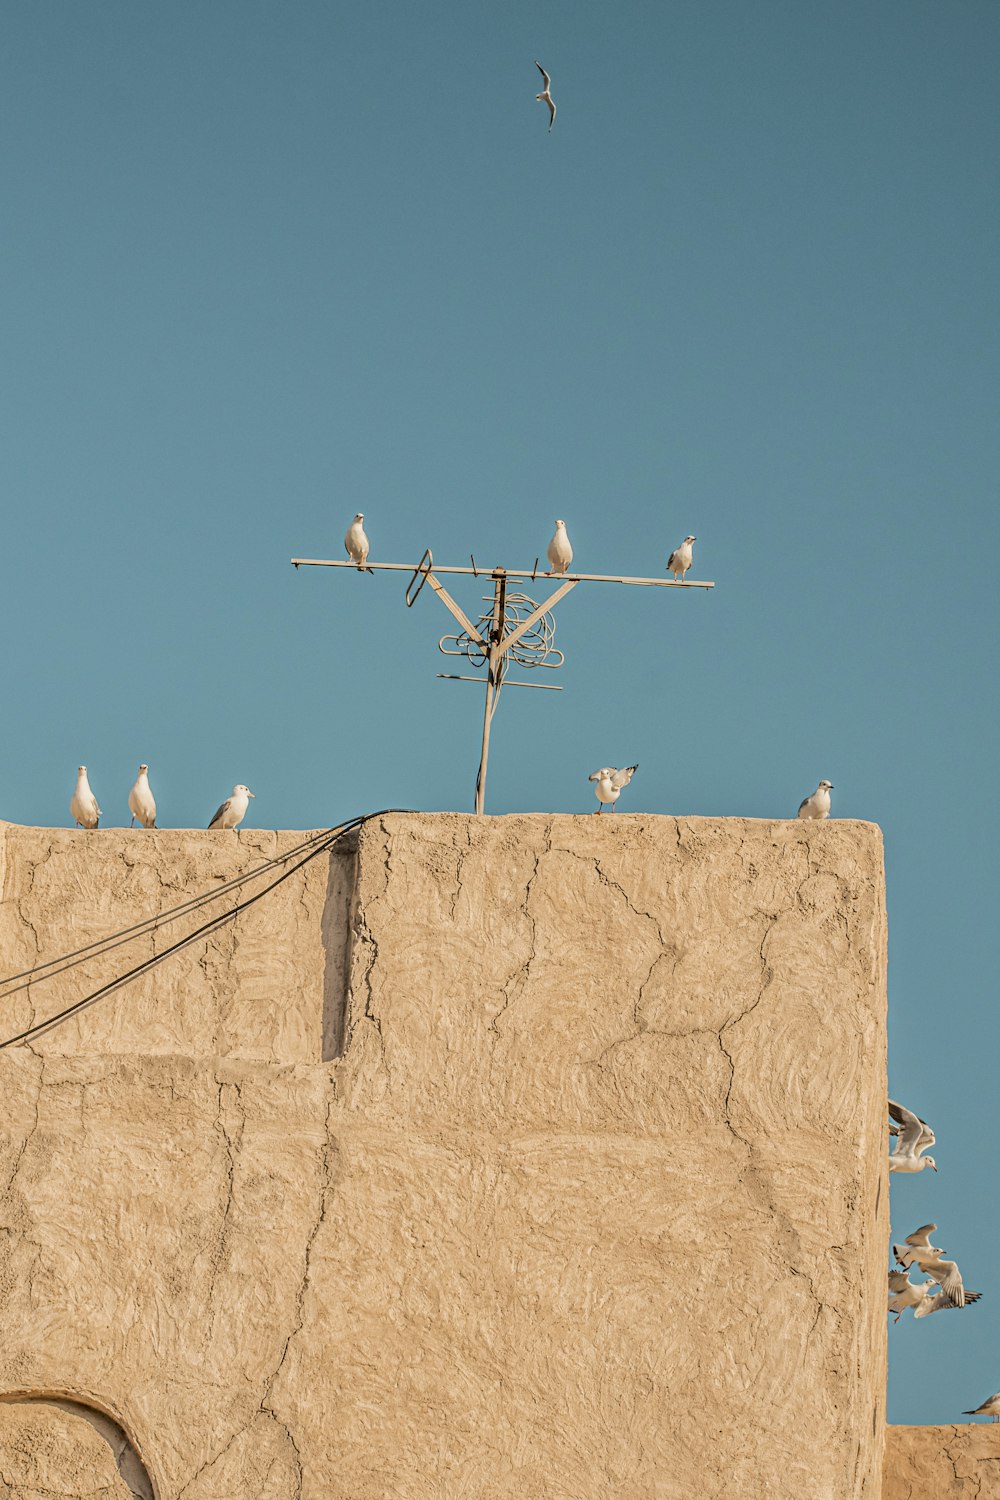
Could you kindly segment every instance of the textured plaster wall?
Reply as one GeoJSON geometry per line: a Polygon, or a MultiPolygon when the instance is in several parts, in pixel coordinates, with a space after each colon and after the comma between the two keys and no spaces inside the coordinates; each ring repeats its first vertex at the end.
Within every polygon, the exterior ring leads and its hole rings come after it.
{"type": "MultiPolygon", "coordinates": [[[[869,825],[654,818],[393,816],[363,828],[356,852],[317,861],[222,939],[213,956],[193,947],[182,975],[168,967],[35,1046],[0,1054],[0,1391],[61,1391],[114,1412],[145,1461],[162,1500],[370,1500],[476,1496],[523,1500],[877,1499],[884,1437],[884,1257],[885,937],[880,834],[869,825]]],[[[291,835],[177,833],[77,834],[7,828],[0,950],[4,973],[180,899],[295,841],[291,835]]]]}
{"type": "Polygon", "coordinates": [[[997,1500],[1000,1495],[1000,1424],[981,1423],[930,1427],[890,1426],[887,1430],[883,1500],[997,1500]]]}

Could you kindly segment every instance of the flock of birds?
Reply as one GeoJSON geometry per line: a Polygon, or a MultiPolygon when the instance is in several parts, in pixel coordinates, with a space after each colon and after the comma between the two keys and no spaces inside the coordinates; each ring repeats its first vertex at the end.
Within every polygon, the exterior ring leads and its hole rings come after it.
{"type": "MultiPolygon", "coordinates": [[[[904,1312],[911,1308],[915,1319],[923,1318],[936,1311],[965,1307],[979,1301],[983,1294],[966,1288],[957,1262],[943,1258],[947,1251],[931,1244],[930,1237],[937,1229],[937,1223],[927,1223],[891,1247],[897,1267],[888,1271],[888,1310],[897,1324],[904,1312]],[[914,1272],[924,1273],[924,1281],[911,1279],[914,1272]]],[[[938,1171],[933,1157],[924,1154],[936,1141],[935,1133],[927,1123],[907,1108],[890,1099],[888,1105],[890,1135],[895,1137],[895,1146],[889,1158],[889,1173],[913,1174],[928,1168],[938,1171]]],[[[987,1415],[1000,1422],[1000,1392],[996,1392],[974,1410],[964,1411],[962,1415],[987,1415]]]]}
{"type": "MultiPolygon", "coordinates": [[[[90,785],[86,766],[79,766],[76,785],[70,801],[70,810],[76,826],[90,830],[98,828],[102,811],[90,785]]],[[[156,804],[148,779],[149,766],[145,763],[139,765],[137,777],[128,795],[128,805],[132,816],[130,827],[134,827],[137,819],[144,829],[156,829],[156,804]]],[[[255,795],[246,785],[237,784],[230,795],[218,808],[207,826],[209,830],[236,829],[245,817],[250,801],[255,795]]]]}
{"type": "MultiPolygon", "coordinates": [[[[588,781],[595,783],[595,792],[599,805],[596,811],[597,816],[610,804],[613,813],[623,788],[628,785],[638,767],[637,763],[624,768],[604,767],[591,774],[588,781]]],[[[554,533],[547,547],[548,570],[544,576],[561,576],[567,573],[574,555],[564,519],[556,519],[554,533]]],[[[343,539],[348,559],[361,571],[374,572],[369,565],[370,542],[364,528],[364,513],[357,512],[343,539]]],[[[815,820],[828,818],[831,810],[830,792],[834,785],[826,779],[820,781],[815,791],[799,803],[798,818],[815,820]]],[[[682,583],[692,565],[695,536],[689,534],[669,555],[665,570],[682,583]]],[[[542,70],[548,89],[548,77],[542,70]]]]}

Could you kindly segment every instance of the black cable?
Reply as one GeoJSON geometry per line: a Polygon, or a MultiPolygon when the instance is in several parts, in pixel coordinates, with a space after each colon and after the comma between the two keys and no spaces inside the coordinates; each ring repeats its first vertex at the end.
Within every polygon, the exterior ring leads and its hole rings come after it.
{"type": "Polygon", "coordinates": [[[305,849],[336,832],[340,824],[309,837],[291,849],[225,882],[210,892],[205,892],[161,913],[115,932],[82,947],[0,980],[0,1003],[8,997],[78,965],[93,956],[99,956],[172,922],[182,915],[216,899],[294,858],[305,849]]]}
{"type": "Polygon", "coordinates": [[[208,921],[166,949],[51,1016],[0,1042],[0,1051],[47,1031],[140,976],[176,952],[231,920],[263,898],[313,859],[330,848],[344,836],[372,819],[407,810],[390,808],[348,820],[322,836],[325,841],[320,843],[289,869],[257,893],[208,921]]]}

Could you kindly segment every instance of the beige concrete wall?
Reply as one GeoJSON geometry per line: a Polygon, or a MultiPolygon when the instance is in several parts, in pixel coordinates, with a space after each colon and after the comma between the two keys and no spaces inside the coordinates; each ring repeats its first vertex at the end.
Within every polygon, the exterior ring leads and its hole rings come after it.
{"type": "MultiPolygon", "coordinates": [[[[656,819],[392,817],[363,829],[357,853],[331,876],[316,860],[306,893],[268,918],[264,901],[245,965],[239,928],[214,981],[194,954],[188,974],[202,1001],[168,975],[118,999],[113,1022],[93,1010],[40,1048],[0,1054],[6,1108],[0,1132],[0,1390],[58,1390],[114,1412],[146,1461],[162,1500],[368,1500],[479,1496],[523,1500],[762,1500],[877,1500],[884,1433],[884,1258],[885,936],[880,835],[871,825],[656,819]],[[344,1006],[344,1055],[323,1062],[344,1006]],[[255,1017],[250,1050],[239,1018],[255,1017]]],[[[267,835],[86,835],[10,829],[2,933],[33,931],[43,957],[66,939],[65,906],[85,883],[167,902],[159,861],[221,880],[267,835]],[[56,838],[72,882],[26,882],[56,838]]]]}
{"type": "Polygon", "coordinates": [[[112,1449],[85,1418],[47,1404],[10,1404],[0,1401],[0,1500],[132,1500],[132,1492],[120,1475],[112,1449]]]}
{"type": "Polygon", "coordinates": [[[889,1426],[887,1430],[883,1500],[1000,1500],[1000,1424],[981,1423],[929,1427],[889,1426]]]}

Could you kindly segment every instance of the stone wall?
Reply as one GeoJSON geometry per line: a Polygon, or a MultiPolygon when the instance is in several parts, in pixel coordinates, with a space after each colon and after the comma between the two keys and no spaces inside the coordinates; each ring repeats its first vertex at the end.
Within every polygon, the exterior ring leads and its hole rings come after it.
{"type": "MultiPolygon", "coordinates": [[[[885,934],[880,835],[871,825],[629,817],[490,818],[397,815],[364,825],[355,849],[316,861],[226,932],[32,1046],[0,1053],[0,1391],[54,1393],[97,1404],[117,1418],[147,1465],[159,1500],[416,1500],[471,1496],[515,1500],[855,1500],[879,1497],[884,1431],[884,1262],[885,934]]],[[[291,834],[65,833],[7,828],[0,968],[8,973],[198,891],[295,842],[291,834]]],[[[28,1013],[20,996],[5,1005],[6,1035],[28,1013]]],[[[61,1003],[81,991],[81,974],[59,978],[61,1003]]],[[[34,1014],[46,1013],[45,987],[30,992],[34,1014]]]]}
{"type": "Polygon", "coordinates": [[[1000,1495],[1000,1424],[986,1422],[957,1425],[920,1427],[908,1426],[889,1426],[887,1430],[883,1500],[997,1500],[1000,1495]]]}

